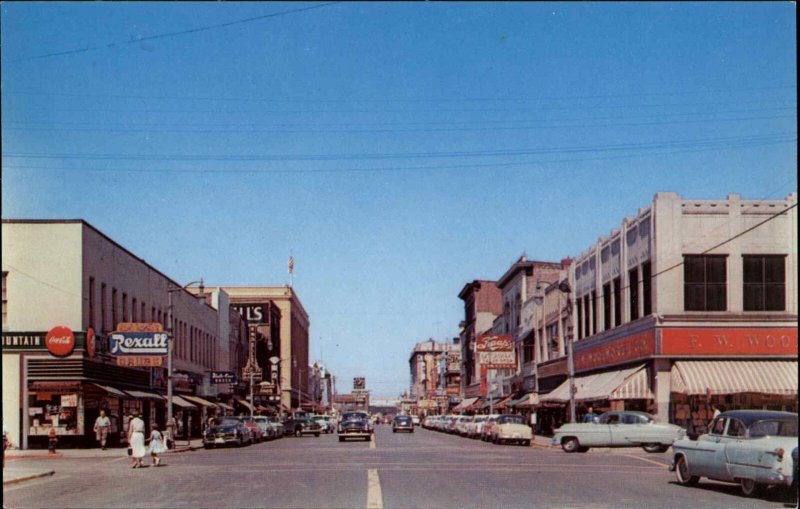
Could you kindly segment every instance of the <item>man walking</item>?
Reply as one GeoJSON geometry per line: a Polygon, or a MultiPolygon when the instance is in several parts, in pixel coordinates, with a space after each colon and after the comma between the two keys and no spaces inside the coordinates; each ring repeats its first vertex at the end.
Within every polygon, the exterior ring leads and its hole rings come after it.
{"type": "Polygon", "coordinates": [[[587,412],[584,416],[583,421],[585,423],[591,423],[595,421],[596,415],[593,411],[593,407],[592,406],[588,406],[587,408],[587,412]]]}
{"type": "Polygon", "coordinates": [[[111,424],[109,419],[106,415],[105,410],[101,409],[97,418],[94,425],[94,431],[96,435],[96,438],[100,443],[102,450],[106,450],[107,439],[111,424]]]}

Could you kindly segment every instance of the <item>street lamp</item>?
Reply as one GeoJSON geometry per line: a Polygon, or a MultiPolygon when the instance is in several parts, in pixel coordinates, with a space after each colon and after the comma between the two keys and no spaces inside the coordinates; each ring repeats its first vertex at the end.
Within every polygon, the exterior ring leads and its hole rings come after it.
{"type": "Polygon", "coordinates": [[[167,387],[167,399],[168,403],[167,416],[167,422],[170,429],[170,438],[175,439],[173,425],[173,370],[172,366],[174,337],[173,332],[173,307],[172,296],[173,292],[185,291],[189,287],[198,283],[199,292],[197,298],[204,298],[204,285],[202,277],[200,280],[191,282],[179,288],[168,288],[168,333],[169,340],[168,344],[167,387]]]}
{"type": "MultiPolygon", "coordinates": [[[[570,405],[570,422],[573,423],[576,421],[575,396],[575,382],[574,363],[573,344],[571,335],[564,331],[563,334],[564,338],[567,342],[568,352],[568,366],[570,405]]],[[[566,307],[568,316],[572,315],[571,301],[569,296],[571,292],[571,288],[569,284],[565,279],[559,283],[558,287],[561,292],[567,295],[567,300],[566,307]]],[[[559,321],[560,319],[560,311],[559,313],[559,321]]],[[[569,323],[567,328],[570,328],[569,323]]]]}

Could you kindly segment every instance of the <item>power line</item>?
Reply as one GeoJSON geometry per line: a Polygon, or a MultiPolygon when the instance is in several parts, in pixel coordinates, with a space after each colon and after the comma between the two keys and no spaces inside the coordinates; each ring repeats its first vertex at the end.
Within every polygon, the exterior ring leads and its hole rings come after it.
{"type": "Polygon", "coordinates": [[[660,141],[589,146],[563,147],[552,147],[537,149],[515,149],[479,151],[384,153],[324,154],[295,155],[289,154],[259,155],[246,155],[242,156],[226,155],[134,154],[50,154],[19,152],[4,153],[4,157],[40,159],[132,160],[141,161],[151,160],[196,161],[321,161],[405,159],[432,158],[517,156],[526,155],[561,154],[589,152],[601,152],[643,149],[666,149],[682,147],[717,146],[724,146],[734,143],[767,142],[790,142],[795,140],[797,134],[789,131],[780,133],[769,133],[760,135],[660,141]]]}
{"type": "Polygon", "coordinates": [[[3,169],[18,169],[90,172],[133,173],[189,173],[211,174],[215,173],[224,174],[313,174],[336,173],[374,173],[412,171],[431,171],[455,169],[504,168],[510,167],[529,166],[536,164],[544,165],[556,163],[582,162],[623,159],[715,151],[723,149],[740,149],[788,143],[797,143],[795,138],[794,140],[774,141],[725,146],[717,146],[704,148],[628,154],[612,156],[560,159],[554,160],[536,160],[520,162],[504,162],[496,163],[423,166],[389,167],[322,169],[268,169],[264,168],[244,169],[170,169],[166,168],[154,169],[145,169],[65,167],[4,164],[3,169]]]}
{"type": "Polygon", "coordinates": [[[446,128],[438,127],[398,128],[329,129],[290,129],[284,128],[262,129],[211,129],[207,128],[173,129],[99,127],[79,128],[35,127],[5,127],[5,130],[33,132],[67,132],[72,133],[85,132],[127,133],[132,134],[144,133],[153,134],[161,133],[200,134],[264,134],[268,133],[279,134],[356,134],[432,132],[457,132],[525,130],[548,129],[614,127],[637,127],[661,125],[674,125],[725,122],[737,122],[759,120],[770,120],[796,118],[796,115],[776,115],[710,119],[676,120],[641,122],[540,125],[465,127],[454,127],[446,128]]]}
{"type": "Polygon", "coordinates": [[[81,48],[26,57],[10,60],[9,63],[17,63],[59,56],[82,53],[94,50],[112,48],[154,40],[190,34],[252,22],[321,8],[336,4],[341,2],[336,1],[313,6],[277,12],[265,15],[257,16],[214,25],[210,25],[179,31],[159,34],[143,37],[139,37],[129,40],[94,46],[89,46],[81,48]]]}

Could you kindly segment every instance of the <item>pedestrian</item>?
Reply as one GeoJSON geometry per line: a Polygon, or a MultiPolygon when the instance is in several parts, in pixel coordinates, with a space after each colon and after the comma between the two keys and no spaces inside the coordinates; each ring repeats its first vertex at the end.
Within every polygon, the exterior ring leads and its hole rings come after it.
{"type": "Polygon", "coordinates": [[[94,425],[94,431],[96,435],[96,438],[100,443],[102,450],[106,450],[107,439],[111,424],[109,417],[106,416],[105,410],[101,409],[97,418],[94,425]]]}
{"type": "Polygon", "coordinates": [[[57,432],[54,426],[51,426],[48,432],[48,448],[49,454],[56,454],[56,446],[58,441],[57,432]]]}
{"type": "Polygon", "coordinates": [[[155,426],[151,433],[149,440],[150,444],[148,448],[154,467],[160,466],[160,459],[159,454],[165,453],[167,451],[166,438],[155,426]]]}
{"type": "Polygon", "coordinates": [[[174,442],[177,435],[177,428],[178,424],[175,416],[173,416],[167,421],[165,433],[166,437],[166,442],[168,449],[172,449],[174,446],[174,442]]]}
{"type": "Polygon", "coordinates": [[[131,454],[133,461],[133,468],[137,468],[144,467],[143,459],[146,453],[144,433],[145,427],[144,421],[140,418],[138,410],[132,413],[132,418],[129,423],[128,434],[127,434],[129,446],[131,450],[131,454]]]}
{"type": "Polygon", "coordinates": [[[595,413],[594,414],[592,405],[587,407],[587,412],[584,416],[583,421],[585,423],[590,423],[595,422],[596,417],[597,417],[595,413]]]}

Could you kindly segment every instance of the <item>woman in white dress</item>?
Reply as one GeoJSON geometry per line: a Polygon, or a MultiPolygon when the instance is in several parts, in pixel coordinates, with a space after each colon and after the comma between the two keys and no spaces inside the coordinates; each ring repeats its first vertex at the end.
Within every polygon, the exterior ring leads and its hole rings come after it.
{"type": "Polygon", "coordinates": [[[160,461],[159,454],[163,453],[167,451],[165,436],[158,430],[154,428],[149,439],[150,444],[148,449],[152,459],[154,468],[160,466],[160,461]]]}
{"type": "Polygon", "coordinates": [[[133,468],[144,467],[143,460],[146,453],[144,433],[145,429],[144,421],[140,418],[138,412],[134,412],[129,424],[128,433],[128,441],[132,450],[133,468]]]}

